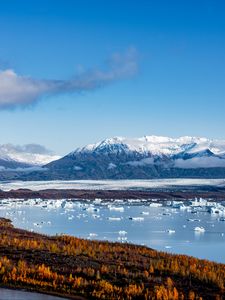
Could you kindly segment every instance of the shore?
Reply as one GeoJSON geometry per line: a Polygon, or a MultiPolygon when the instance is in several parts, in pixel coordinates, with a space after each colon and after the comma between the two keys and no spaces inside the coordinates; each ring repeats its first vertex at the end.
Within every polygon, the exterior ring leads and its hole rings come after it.
{"type": "Polygon", "coordinates": [[[36,291],[22,289],[18,289],[7,287],[8,288],[2,287],[0,285],[0,300],[12,300],[10,299],[19,300],[31,300],[29,299],[36,300],[66,300],[70,299],[77,300],[84,300],[84,298],[79,297],[75,297],[71,298],[70,296],[67,297],[56,294],[52,292],[46,293],[48,292],[43,293],[36,291]]]}
{"type": "Polygon", "coordinates": [[[79,199],[87,199],[92,200],[98,198],[105,200],[126,199],[158,199],[162,201],[165,200],[178,199],[182,200],[189,199],[200,198],[200,197],[208,199],[212,198],[217,201],[224,200],[225,198],[225,188],[210,188],[198,189],[182,188],[182,190],[157,190],[102,190],[68,189],[47,189],[43,190],[35,191],[28,189],[20,189],[5,191],[0,190],[0,199],[11,198],[28,199],[32,198],[51,199],[65,199],[63,198],[72,199],[70,198],[79,199]]]}

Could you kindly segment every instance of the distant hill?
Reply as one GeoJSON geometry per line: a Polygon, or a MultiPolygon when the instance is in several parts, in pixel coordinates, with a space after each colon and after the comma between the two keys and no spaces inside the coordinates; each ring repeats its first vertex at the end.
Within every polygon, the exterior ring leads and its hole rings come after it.
{"type": "Polygon", "coordinates": [[[0,145],[0,180],[16,179],[22,174],[33,171],[42,170],[41,166],[45,165],[51,161],[59,158],[59,156],[55,155],[49,150],[42,146],[37,144],[29,144],[21,146],[17,145],[8,144],[0,145]]]}

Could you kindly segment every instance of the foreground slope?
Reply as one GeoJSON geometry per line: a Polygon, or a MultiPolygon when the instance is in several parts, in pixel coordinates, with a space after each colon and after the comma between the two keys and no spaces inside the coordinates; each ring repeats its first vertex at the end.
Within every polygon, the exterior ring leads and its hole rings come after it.
{"type": "Polygon", "coordinates": [[[50,237],[14,228],[8,219],[0,219],[0,285],[5,287],[22,288],[61,295],[68,296],[72,299],[93,299],[189,299],[224,299],[225,292],[224,288],[225,282],[225,265],[181,255],[173,255],[153,250],[145,247],[126,244],[90,241],[67,236],[56,236],[50,237]]]}
{"type": "Polygon", "coordinates": [[[145,137],[133,139],[119,137],[108,139],[98,143],[79,148],[60,159],[52,162],[44,166],[43,172],[33,172],[26,175],[21,179],[30,180],[42,180],[63,179],[67,180],[72,179],[140,179],[163,178],[225,178],[225,141],[221,140],[212,140],[204,138],[188,137],[183,137],[175,139],[166,137],[146,136],[145,137]]]}

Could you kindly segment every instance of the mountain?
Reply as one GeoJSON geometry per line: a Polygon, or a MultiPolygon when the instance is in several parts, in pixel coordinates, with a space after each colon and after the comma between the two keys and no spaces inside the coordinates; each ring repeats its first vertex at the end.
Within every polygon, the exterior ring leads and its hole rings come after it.
{"type": "Polygon", "coordinates": [[[217,140],[195,137],[187,137],[174,138],[155,136],[147,136],[140,138],[128,138],[118,137],[107,139],[95,144],[91,144],[81,148],[79,148],[58,160],[50,162],[42,168],[43,172],[32,172],[23,176],[23,179],[41,180],[62,179],[66,180],[73,179],[139,179],[162,178],[180,178],[184,177],[197,178],[221,178],[225,177],[225,140],[217,140]]]}
{"type": "Polygon", "coordinates": [[[53,160],[59,159],[59,156],[54,155],[51,151],[40,145],[36,144],[29,144],[21,146],[14,145],[10,144],[0,145],[0,180],[6,179],[10,179],[18,177],[18,174],[26,172],[31,172],[41,170],[43,170],[42,166],[48,163],[53,160]]]}

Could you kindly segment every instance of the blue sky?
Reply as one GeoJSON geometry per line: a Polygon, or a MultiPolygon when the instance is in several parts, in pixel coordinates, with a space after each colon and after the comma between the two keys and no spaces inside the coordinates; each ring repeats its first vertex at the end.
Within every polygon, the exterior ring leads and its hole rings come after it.
{"type": "MultiPolygon", "coordinates": [[[[30,98],[28,106],[23,103],[24,98],[13,97],[13,104],[9,106],[0,106],[0,144],[7,143],[21,144],[32,143],[42,144],[60,154],[65,154],[80,146],[113,136],[169,135],[174,137],[184,135],[204,136],[225,139],[225,1],[136,1],[60,0],[45,1],[3,0],[0,3],[0,69],[5,80],[6,71],[11,69],[18,80],[29,78],[35,83],[53,83],[57,82],[70,83],[81,71],[88,75],[90,70],[106,71],[108,59],[116,54],[127,63],[127,53],[135,53],[134,58],[137,68],[124,76],[118,76],[106,83],[98,82],[96,87],[79,91],[58,87],[52,92],[39,92],[30,98]]],[[[10,95],[12,86],[6,97],[0,82],[0,102],[10,95]]],[[[107,70],[104,76],[111,74],[111,70],[107,70]]]]}

